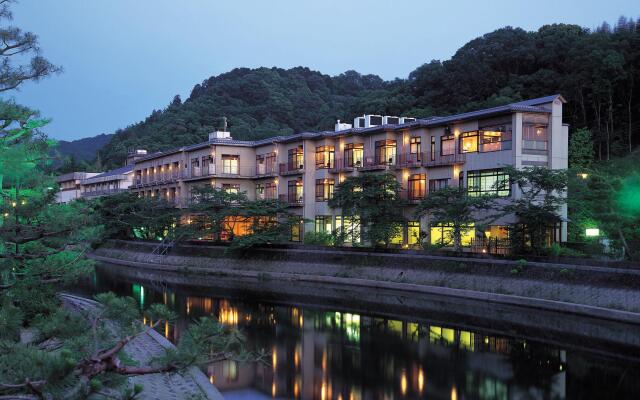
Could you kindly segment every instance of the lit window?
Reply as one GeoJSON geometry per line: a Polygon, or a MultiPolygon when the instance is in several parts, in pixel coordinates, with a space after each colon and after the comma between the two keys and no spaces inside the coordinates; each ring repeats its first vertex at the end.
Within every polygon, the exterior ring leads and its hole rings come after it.
{"type": "MultiPolygon", "coordinates": [[[[430,242],[432,245],[453,246],[453,225],[449,224],[436,224],[430,227],[430,242]]],[[[470,225],[461,229],[461,242],[462,246],[470,246],[475,236],[475,228],[473,224],[470,225]]]]}
{"type": "Polygon", "coordinates": [[[332,216],[318,215],[315,218],[315,233],[325,233],[329,234],[333,232],[333,220],[332,216]]]}
{"type": "Polygon", "coordinates": [[[548,148],[548,131],[547,126],[543,125],[528,125],[524,124],[523,127],[523,135],[522,142],[524,150],[529,150],[546,151],[548,148]]]}
{"type": "Polygon", "coordinates": [[[239,156],[235,155],[222,155],[223,171],[224,174],[232,174],[237,175],[239,171],[239,156]]]}
{"type": "Polygon", "coordinates": [[[442,136],[441,141],[441,154],[442,156],[451,155],[455,154],[455,137],[453,136],[442,136]]]}
{"type": "Polygon", "coordinates": [[[478,134],[477,130],[472,132],[465,132],[461,134],[460,139],[460,153],[478,152],[478,134]]]}
{"type": "Polygon", "coordinates": [[[426,194],[426,174],[414,174],[408,177],[408,196],[409,200],[418,200],[424,198],[426,194]]]}
{"type": "Polygon", "coordinates": [[[377,165],[396,165],[396,140],[382,140],[375,142],[375,161],[377,165]]]}
{"type": "Polygon", "coordinates": [[[408,224],[408,239],[407,244],[411,246],[412,245],[419,245],[420,243],[420,222],[418,221],[409,221],[408,224]]]}
{"type": "Polygon", "coordinates": [[[321,202],[327,201],[333,198],[334,189],[335,183],[335,179],[317,179],[316,182],[315,193],[316,201],[321,202]]]}
{"type": "Polygon", "coordinates": [[[328,169],[333,168],[334,164],[335,150],[334,146],[320,146],[316,148],[316,154],[315,152],[316,160],[316,169],[328,169]]]}
{"type": "Polygon", "coordinates": [[[344,155],[345,161],[345,166],[351,168],[355,167],[356,168],[363,166],[363,149],[364,145],[361,143],[349,143],[345,145],[344,155]]]}
{"type": "Polygon", "coordinates": [[[510,188],[509,175],[501,170],[499,169],[493,170],[467,171],[467,191],[469,196],[492,195],[496,195],[502,197],[506,197],[510,195],[510,188]]]}

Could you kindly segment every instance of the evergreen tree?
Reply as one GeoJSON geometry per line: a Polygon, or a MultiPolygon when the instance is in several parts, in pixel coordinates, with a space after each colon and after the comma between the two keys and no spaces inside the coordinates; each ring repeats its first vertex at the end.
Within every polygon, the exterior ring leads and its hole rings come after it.
{"type": "Polygon", "coordinates": [[[343,217],[356,222],[351,226],[352,232],[341,232],[342,240],[347,236],[351,237],[358,236],[361,230],[364,239],[374,246],[389,246],[393,238],[399,236],[407,220],[403,214],[403,208],[406,202],[400,196],[401,187],[396,178],[393,174],[363,173],[357,176],[351,176],[336,186],[333,198],[329,200],[328,205],[333,208],[340,208],[343,217]]]}
{"type": "Polygon", "coordinates": [[[576,130],[571,136],[568,151],[569,163],[569,167],[577,172],[583,171],[588,171],[593,166],[594,158],[594,152],[592,136],[590,131],[585,128],[576,130]]]}

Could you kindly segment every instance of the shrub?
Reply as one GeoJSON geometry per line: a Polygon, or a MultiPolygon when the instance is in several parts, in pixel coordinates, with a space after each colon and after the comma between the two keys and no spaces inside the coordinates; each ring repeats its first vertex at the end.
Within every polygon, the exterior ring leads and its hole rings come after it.
{"type": "Polygon", "coordinates": [[[322,232],[310,232],[305,234],[304,239],[305,244],[313,245],[332,246],[335,244],[335,239],[334,235],[328,233],[322,232]]]}
{"type": "Polygon", "coordinates": [[[586,255],[584,252],[574,249],[567,247],[562,246],[558,243],[553,243],[552,245],[545,248],[544,250],[544,254],[553,257],[585,257],[586,255]]]}

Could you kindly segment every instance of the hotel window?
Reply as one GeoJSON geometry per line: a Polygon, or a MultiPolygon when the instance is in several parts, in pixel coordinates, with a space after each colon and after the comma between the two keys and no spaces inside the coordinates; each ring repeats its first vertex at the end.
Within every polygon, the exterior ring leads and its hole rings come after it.
{"type": "Polygon", "coordinates": [[[430,151],[430,161],[435,161],[436,144],[436,140],[435,136],[431,136],[430,151]]]}
{"type": "Polygon", "coordinates": [[[298,222],[300,223],[296,223],[292,224],[291,229],[291,235],[290,240],[294,242],[299,242],[302,240],[303,224],[302,222],[298,222]]]}
{"type": "Polygon", "coordinates": [[[267,182],[265,185],[265,194],[264,198],[267,199],[273,200],[277,198],[277,187],[275,182],[267,182]]]}
{"type": "Polygon", "coordinates": [[[480,132],[480,152],[488,152],[504,150],[510,150],[512,137],[511,125],[502,125],[498,126],[486,127],[480,132]]]}
{"type": "Polygon", "coordinates": [[[420,243],[420,222],[418,221],[408,221],[408,233],[407,244],[411,246],[414,245],[419,245],[420,243]]]}
{"type": "Polygon", "coordinates": [[[424,198],[426,194],[426,174],[414,174],[409,176],[408,181],[408,196],[409,200],[418,200],[424,198]]]}
{"type": "Polygon", "coordinates": [[[330,200],[333,196],[335,182],[334,179],[316,179],[315,196],[317,202],[322,202],[330,200]]]}
{"type": "Polygon", "coordinates": [[[215,173],[215,169],[213,156],[209,155],[210,156],[206,156],[202,157],[202,169],[203,171],[202,176],[214,174],[215,173]]]}
{"type": "Polygon", "coordinates": [[[460,140],[460,144],[459,148],[461,153],[478,152],[478,131],[473,131],[471,132],[465,132],[461,134],[459,140],[460,140]]]}
{"type": "Polygon", "coordinates": [[[510,195],[510,183],[508,174],[499,169],[493,170],[467,171],[467,191],[469,196],[492,195],[496,195],[500,197],[506,197],[510,195]]]}
{"type": "Polygon", "coordinates": [[[430,179],[429,182],[429,191],[431,192],[446,188],[449,186],[449,180],[450,179],[447,178],[443,179],[430,179]]]}
{"type": "Polygon", "coordinates": [[[361,229],[359,217],[335,216],[335,229],[343,240],[345,244],[349,244],[360,243],[361,239],[360,230],[361,229]]]}
{"type": "Polygon", "coordinates": [[[276,172],[276,155],[275,151],[270,153],[266,154],[265,160],[266,168],[266,172],[268,173],[272,173],[276,172]]]}
{"type": "Polygon", "coordinates": [[[330,216],[320,215],[315,216],[315,233],[324,233],[331,234],[333,231],[333,217],[329,215],[330,216]]]}
{"type": "Polygon", "coordinates": [[[223,184],[222,187],[223,191],[224,191],[229,194],[233,194],[235,195],[239,194],[240,188],[241,187],[237,184],[223,184]]]}
{"type": "Polygon", "coordinates": [[[548,130],[546,125],[532,125],[525,124],[523,127],[523,150],[533,150],[544,151],[548,150],[548,130]]]}
{"type": "Polygon", "coordinates": [[[263,155],[257,155],[256,158],[256,174],[259,175],[264,175],[266,172],[265,156],[263,155]]]}
{"type": "Polygon", "coordinates": [[[361,143],[349,143],[345,145],[344,156],[345,162],[344,166],[351,168],[356,167],[361,167],[363,164],[363,149],[364,145],[361,143]]]}
{"type": "Polygon", "coordinates": [[[404,227],[400,224],[396,224],[396,231],[394,235],[390,237],[389,243],[395,245],[402,245],[404,242],[404,227]]]}
{"type": "Polygon", "coordinates": [[[316,169],[326,169],[333,168],[334,164],[335,150],[334,146],[320,146],[316,147],[316,151],[315,156],[316,160],[316,169]]]}
{"type": "Polygon", "coordinates": [[[303,185],[302,180],[289,180],[288,183],[288,203],[303,203],[303,185]]]}
{"type": "Polygon", "coordinates": [[[444,156],[451,155],[455,154],[455,137],[453,136],[442,136],[441,139],[441,155],[444,156]]]}
{"type": "MultiPolygon", "coordinates": [[[[201,172],[200,169],[200,163],[199,159],[195,158],[194,157],[191,161],[191,176],[200,176],[201,172]]],[[[152,168],[148,171],[150,171],[150,175],[153,176],[153,168],[152,168]]]]}
{"type": "MultiPolygon", "coordinates": [[[[450,246],[453,245],[453,224],[435,224],[430,227],[430,245],[450,246]]],[[[475,229],[474,224],[472,224],[461,228],[461,242],[462,246],[470,246],[475,236],[475,229]]]]}
{"type": "Polygon", "coordinates": [[[411,137],[410,140],[410,147],[411,161],[415,161],[420,162],[421,160],[421,137],[417,136],[419,137],[411,137]]]}
{"type": "Polygon", "coordinates": [[[263,184],[256,184],[256,199],[260,200],[264,200],[265,198],[265,185],[263,184]]]}
{"type": "Polygon", "coordinates": [[[396,140],[382,140],[375,142],[375,161],[377,165],[395,165],[396,161],[396,140]]]}
{"type": "Polygon", "coordinates": [[[301,145],[297,147],[288,150],[288,170],[292,171],[300,169],[304,169],[304,163],[303,146],[301,145]]]}
{"type": "Polygon", "coordinates": [[[239,172],[239,155],[222,155],[223,171],[224,174],[233,174],[237,175],[239,172]]]}

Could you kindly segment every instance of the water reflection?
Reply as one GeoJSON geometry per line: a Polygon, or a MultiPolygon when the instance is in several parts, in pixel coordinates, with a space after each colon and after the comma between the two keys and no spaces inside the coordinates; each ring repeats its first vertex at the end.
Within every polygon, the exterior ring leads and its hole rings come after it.
{"type": "MultiPolygon", "coordinates": [[[[142,308],[156,302],[163,302],[181,315],[177,322],[164,325],[160,330],[168,340],[176,342],[191,321],[201,316],[211,316],[218,319],[222,324],[236,326],[246,333],[251,347],[271,350],[270,363],[240,363],[230,360],[211,364],[203,368],[210,381],[222,391],[232,394],[239,389],[250,389],[267,397],[280,398],[334,400],[439,398],[444,399],[502,399],[525,398],[558,399],[618,394],[622,398],[633,395],[639,388],[639,365],[601,359],[593,355],[578,353],[522,339],[462,328],[443,322],[416,321],[409,318],[392,318],[352,313],[345,311],[299,307],[194,295],[179,295],[165,288],[131,284],[104,279],[98,282],[100,291],[108,289],[133,296],[142,308]],[[598,387],[594,390],[590,380],[598,375],[598,387]]],[[[142,320],[148,325],[154,321],[142,320]]]]}

